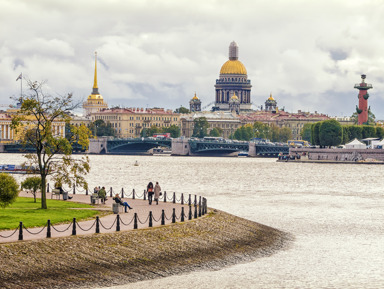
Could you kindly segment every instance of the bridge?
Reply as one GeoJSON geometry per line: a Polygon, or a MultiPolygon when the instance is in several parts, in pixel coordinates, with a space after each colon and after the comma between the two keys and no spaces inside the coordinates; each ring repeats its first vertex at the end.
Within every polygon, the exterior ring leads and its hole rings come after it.
{"type": "Polygon", "coordinates": [[[192,139],[194,140],[189,140],[190,149],[191,153],[196,154],[226,154],[243,151],[248,152],[249,148],[249,142],[235,142],[231,140],[224,140],[220,141],[216,140],[192,139]]]}
{"type": "Polygon", "coordinates": [[[156,138],[150,137],[148,138],[138,138],[116,139],[107,139],[107,152],[110,153],[124,154],[125,153],[143,153],[148,151],[153,148],[159,147],[167,147],[172,148],[172,140],[164,138],[156,138]]]}

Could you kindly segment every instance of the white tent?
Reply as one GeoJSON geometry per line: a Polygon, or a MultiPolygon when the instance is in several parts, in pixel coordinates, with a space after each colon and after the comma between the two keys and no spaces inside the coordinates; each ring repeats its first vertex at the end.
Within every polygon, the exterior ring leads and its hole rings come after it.
{"type": "Polygon", "coordinates": [[[345,148],[348,149],[366,149],[366,145],[355,138],[354,140],[349,143],[345,144],[345,148]]]}
{"type": "Polygon", "coordinates": [[[380,146],[383,148],[384,148],[384,139],[380,141],[373,144],[374,148],[378,148],[376,147],[380,146]]]}

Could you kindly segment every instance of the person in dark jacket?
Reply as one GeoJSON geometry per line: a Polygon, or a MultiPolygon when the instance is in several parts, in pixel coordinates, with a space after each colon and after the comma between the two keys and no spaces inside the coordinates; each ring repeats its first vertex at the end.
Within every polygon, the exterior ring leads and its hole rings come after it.
{"type": "Polygon", "coordinates": [[[154,191],[153,183],[151,182],[149,182],[147,186],[148,200],[150,206],[152,203],[152,202],[154,191]]]}
{"type": "Polygon", "coordinates": [[[119,196],[117,193],[113,199],[116,203],[123,205],[125,209],[125,213],[127,213],[127,208],[132,209],[133,209],[128,203],[123,201],[119,196]]]}

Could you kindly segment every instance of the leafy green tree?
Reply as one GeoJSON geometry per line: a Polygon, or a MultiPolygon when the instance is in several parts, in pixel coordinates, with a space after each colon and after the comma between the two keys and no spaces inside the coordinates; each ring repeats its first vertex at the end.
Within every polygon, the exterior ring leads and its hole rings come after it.
{"type": "Polygon", "coordinates": [[[195,137],[202,138],[206,136],[207,136],[207,130],[209,126],[207,119],[204,117],[201,117],[194,119],[194,127],[192,137],[195,137]]]}
{"type": "Polygon", "coordinates": [[[305,141],[311,142],[312,128],[312,124],[310,123],[306,123],[303,127],[300,133],[302,140],[307,140],[305,141]]]}
{"type": "Polygon", "coordinates": [[[336,146],[341,144],[343,139],[342,134],[342,128],[339,122],[333,119],[329,119],[331,120],[326,120],[321,122],[319,133],[320,145],[323,146],[336,146]]]}
{"type": "Polygon", "coordinates": [[[254,137],[259,138],[266,139],[270,139],[271,137],[270,127],[266,124],[258,121],[253,124],[254,136],[254,137]]]}
{"type": "Polygon", "coordinates": [[[179,137],[181,132],[180,131],[180,127],[176,125],[172,125],[168,127],[163,127],[161,128],[161,132],[166,133],[170,133],[171,137],[173,138],[177,138],[179,137]]]}
{"type": "Polygon", "coordinates": [[[105,123],[104,120],[100,119],[98,119],[91,123],[89,128],[93,133],[94,135],[99,137],[102,136],[111,136],[115,137],[116,135],[116,130],[113,128],[111,123],[105,123]]]}
{"type": "Polygon", "coordinates": [[[383,139],[384,137],[384,128],[379,126],[377,126],[376,129],[376,137],[381,138],[379,139],[383,139]]]}
{"type": "Polygon", "coordinates": [[[351,125],[353,126],[349,126],[349,140],[351,141],[355,139],[362,139],[363,137],[362,130],[362,126],[356,125],[351,125]]]}
{"type": "Polygon", "coordinates": [[[30,190],[34,197],[34,201],[36,204],[36,195],[39,190],[41,191],[41,178],[37,176],[33,177],[29,177],[24,180],[21,184],[22,189],[30,190]]]}
{"type": "Polygon", "coordinates": [[[362,128],[362,136],[363,138],[367,138],[376,137],[376,128],[373,126],[363,125],[362,128]]]}
{"type": "Polygon", "coordinates": [[[292,132],[290,128],[286,127],[282,127],[279,132],[279,141],[282,142],[286,143],[288,140],[292,139],[292,132]]]}
{"type": "Polygon", "coordinates": [[[352,126],[345,125],[343,127],[342,125],[343,135],[343,139],[342,143],[344,144],[349,142],[350,140],[350,127],[352,126]]]}
{"type": "Polygon", "coordinates": [[[280,129],[277,125],[273,124],[270,127],[270,140],[273,142],[278,142],[279,140],[279,133],[280,129]]]}
{"type": "Polygon", "coordinates": [[[186,114],[191,113],[189,112],[191,111],[186,108],[182,106],[180,106],[180,108],[175,109],[174,113],[175,111],[175,113],[186,114]]]}
{"type": "Polygon", "coordinates": [[[314,145],[320,145],[320,140],[319,136],[320,128],[322,122],[317,122],[312,124],[312,134],[311,143],[314,145]]]}
{"type": "Polygon", "coordinates": [[[8,174],[4,173],[0,173],[0,207],[4,208],[10,205],[17,199],[19,191],[19,186],[17,182],[14,177],[8,174]]]}
{"type": "Polygon", "coordinates": [[[218,137],[222,136],[223,130],[221,128],[217,127],[213,128],[210,132],[209,135],[213,137],[218,137]]]}
{"type": "MultiPolygon", "coordinates": [[[[24,155],[27,160],[26,165],[37,167],[41,178],[41,209],[47,209],[46,192],[47,177],[51,176],[54,181],[60,180],[61,183],[69,185],[71,188],[74,184],[84,188],[88,186],[84,176],[88,173],[90,168],[88,156],[77,158],[72,158],[72,150],[71,141],[60,135],[56,135],[52,127],[54,123],[59,121],[69,123],[70,119],[69,112],[80,106],[80,102],[76,104],[73,101],[72,94],[61,96],[53,96],[44,93],[42,88],[45,82],[35,82],[27,81],[30,94],[24,96],[20,99],[21,107],[17,113],[12,117],[12,127],[20,137],[24,145],[32,146],[36,152],[24,155]]],[[[78,144],[85,148],[89,147],[89,141],[90,131],[85,125],[77,127],[71,125],[71,131],[78,144]]]]}

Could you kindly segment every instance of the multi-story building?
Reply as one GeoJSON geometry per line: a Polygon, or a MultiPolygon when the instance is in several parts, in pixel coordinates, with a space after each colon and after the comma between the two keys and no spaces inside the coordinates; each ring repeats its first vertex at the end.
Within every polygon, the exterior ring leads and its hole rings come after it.
{"type": "Polygon", "coordinates": [[[143,129],[148,129],[154,126],[159,127],[169,127],[173,125],[180,126],[180,115],[170,110],[166,110],[162,108],[153,108],[149,109],[137,108],[111,108],[109,109],[105,109],[91,114],[90,117],[92,122],[100,119],[106,123],[110,123],[116,132],[116,136],[121,138],[132,137],[139,137],[143,129]]]}

